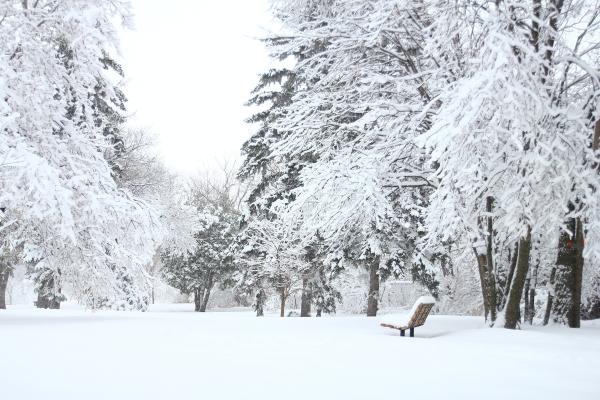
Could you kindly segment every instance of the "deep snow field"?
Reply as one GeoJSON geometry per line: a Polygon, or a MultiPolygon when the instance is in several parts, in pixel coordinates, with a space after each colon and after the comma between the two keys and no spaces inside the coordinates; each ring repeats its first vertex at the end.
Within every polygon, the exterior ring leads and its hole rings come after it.
{"type": "Polygon", "coordinates": [[[379,327],[376,319],[359,316],[343,316],[316,318],[279,318],[273,315],[258,319],[248,310],[235,310],[194,313],[191,305],[154,305],[149,312],[89,312],[73,308],[58,310],[40,310],[15,306],[0,312],[0,398],[8,400],[39,399],[84,400],[153,399],[345,399],[551,399],[600,400],[600,320],[586,323],[580,330],[557,327],[537,328],[515,331],[484,328],[482,318],[431,315],[425,326],[417,329],[415,338],[400,337],[397,331],[379,327]]]}

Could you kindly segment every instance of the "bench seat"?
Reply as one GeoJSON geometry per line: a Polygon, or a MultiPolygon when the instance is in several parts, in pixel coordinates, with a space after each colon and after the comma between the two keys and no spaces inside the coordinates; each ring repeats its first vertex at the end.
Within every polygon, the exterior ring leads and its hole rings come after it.
{"type": "Polygon", "coordinates": [[[404,336],[405,330],[409,330],[411,338],[414,336],[414,328],[424,325],[425,322],[431,310],[435,304],[435,299],[430,296],[421,296],[415,303],[409,313],[405,314],[393,314],[385,315],[380,318],[380,325],[383,327],[400,330],[400,336],[404,336]]]}

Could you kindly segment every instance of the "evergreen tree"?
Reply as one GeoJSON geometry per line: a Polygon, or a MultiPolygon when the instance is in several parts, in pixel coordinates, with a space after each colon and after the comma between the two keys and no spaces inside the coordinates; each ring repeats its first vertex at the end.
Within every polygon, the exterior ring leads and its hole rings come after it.
{"type": "Polygon", "coordinates": [[[185,294],[194,294],[195,311],[205,312],[207,307],[211,292],[217,285],[225,285],[231,277],[234,267],[229,249],[237,231],[238,215],[233,213],[227,213],[222,209],[206,207],[202,210],[201,221],[203,226],[196,234],[196,248],[182,255],[169,253],[163,254],[163,274],[168,284],[178,289],[185,294]]]}

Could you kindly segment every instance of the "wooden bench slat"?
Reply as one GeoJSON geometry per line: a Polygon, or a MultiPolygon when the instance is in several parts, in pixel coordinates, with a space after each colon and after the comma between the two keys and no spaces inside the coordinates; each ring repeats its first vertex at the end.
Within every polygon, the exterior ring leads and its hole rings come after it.
{"type": "Polygon", "coordinates": [[[429,314],[435,303],[420,303],[416,308],[407,323],[406,326],[402,325],[396,325],[389,323],[383,322],[379,324],[384,327],[400,330],[402,334],[406,330],[411,329],[411,336],[415,328],[424,325],[429,314]]]}

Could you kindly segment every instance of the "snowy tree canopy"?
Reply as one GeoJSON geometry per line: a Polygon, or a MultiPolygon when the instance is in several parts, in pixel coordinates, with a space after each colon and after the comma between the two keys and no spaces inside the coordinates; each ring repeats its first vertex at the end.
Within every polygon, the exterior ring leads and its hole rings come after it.
{"type": "Polygon", "coordinates": [[[99,123],[98,96],[102,96],[104,106],[117,108],[120,96],[109,83],[119,79],[106,65],[106,55],[117,52],[115,21],[129,23],[129,3],[125,1],[87,1],[2,1],[0,8],[0,68],[1,82],[0,121],[2,128],[0,139],[0,204],[2,208],[2,247],[20,254],[21,259],[53,271],[64,285],[69,285],[75,295],[91,306],[120,301],[131,294],[125,293],[121,282],[124,276],[136,283],[133,287],[144,288],[144,278],[141,267],[150,261],[155,247],[163,234],[157,211],[127,190],[119,188],[113,178],[111,166],[105,155],[115,143],[105,133],[105,124],[99,123]],[[99,84],[103,84],[101,92],[96,91],[99,84]]]}
{"type": "MultiPolygon", "coordinates": [[[[273,12],[282,24],[282,33],[266,40],[274,58],[294,64],[265,74],[251,103],[271,106],[251,120],[262,125],[245,147],[246,163],[241,176],[259,179],[250,206],[267,208],[270,217],[266,222],[282,219],[300,243],[320,232],[328,245],[332,256],[371,263],[371,297],[377,296],[379,276],[407,273],[433,291],[442,280],[444,290],[462,290],[455,266],[467,263],[460,276],[479,274],[485,313],[493,324],[498,315],[507,316],[506,327],[515,327],[522,295],[536,285],[545,290],[556,320],[577,314],[585,258],[585,283],[597,275],[599,198],[598,145],[600,130],[598,123],[598,3],[583,1],[422,1],[400,0],[356,1],[299,0],[274,2],[273,12]],[[552,306],[553,287],[570,293],[552,306]],[[294,186],[282,185],[294,170],[294,186]],[[285,196],[271,196],[283,187],[285,196]]],[[[461,278],[464,284],[473,285],[474,280],[461,278]]]]}

